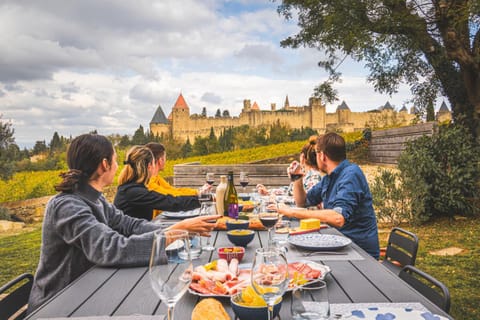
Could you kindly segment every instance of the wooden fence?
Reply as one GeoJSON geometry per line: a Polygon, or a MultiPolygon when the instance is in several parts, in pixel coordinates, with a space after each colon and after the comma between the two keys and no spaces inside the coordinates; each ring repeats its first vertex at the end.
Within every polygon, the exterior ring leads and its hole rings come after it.
{"type": "Polygon", "coordinates": [[[425,135],[431,136],[436,129],[437,123],[435,122],[429,122],[412,126],[396,128],[392,129],[375,131],[372,132],[372,137],[369,148],[369,162],[373,164],[397,164],[397,162],[401,152],[405,149],[405,143],[408,141],[413,140],[425,135]]]}
{"type": "Polygon", "coordinates": [[[284,164],[246,164],[224,165],[202,165],[198,163],[180,164],[174,166],[173,184],[177,187],[199,187],[205,183],[205,176],[207,172],[213,172],[215,175],[215,186],[220,182],[220,175],[227,175],[228,171],[233,171],[234,175],[234,181],[237,188],[237,192],[241,192],[242,188],[239,182],[239,173],[243,171],[247,172],[249,179],[249,184],[247,187],[250,191],[258,184],[263,184],[268,187],[277,187],[289,185],[290,181],[286,172],[288,165],[284,164]]]}

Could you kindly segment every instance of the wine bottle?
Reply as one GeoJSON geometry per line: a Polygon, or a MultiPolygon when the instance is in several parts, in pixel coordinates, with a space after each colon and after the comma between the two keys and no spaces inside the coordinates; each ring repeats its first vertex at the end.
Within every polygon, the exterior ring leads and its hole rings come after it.
{"type": "Polygon", "coordinates": [[[224,199],[224,215],[236,219],[238,218],[238,199],[237,192],[234,185],[233,175],[233,171],[229,171],[228,174],[227,188],[226,189],[224,199]]]}
{"type": "Polygon", "coordinates": [[[220,179],[220,184],[217,186],[216,191],[216,205],[218,214],[224,214],[224,199],[227,186],[227,176],[221,174],[220,179]]]}

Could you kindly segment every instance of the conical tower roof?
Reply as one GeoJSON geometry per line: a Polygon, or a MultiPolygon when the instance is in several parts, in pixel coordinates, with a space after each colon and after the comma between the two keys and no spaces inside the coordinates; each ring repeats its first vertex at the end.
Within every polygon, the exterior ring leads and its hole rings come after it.
{"type": "Polygon", "coordinates": [[[388,100],[384,106],[383,105],[383,110],[392,110],[394,109],[389,102],[388,100]]]}
{"type": "Polygon", "coordinates": [[[163,111],[161,106],[159,105],[150,123],[164,124],[168,124],[168,121],[163,111]]]}
{"type": "Polygon", "coordinates": [[[406,107],[404,106],[398,111],[403,112],[407,112],[408,111],[406,107]]]}
{"type": "Polygon", "coordinates": [[[286,108],[290,106],[288,96],[287,94],[284,104],[285,109],[286,108]]]}
{"type": "Polygon", "coordinates": [[[260,110],[260,109],[257,103],[255,102],[254,102],[251,108],[253,110],[260,110]]]}
{"type": "Polygon", "coordinates": [[[350,110],[350,109],[346,103],[344,102],[346,101],[342,101],[342,103],[337,107],[337,111],[340,110],[350,110]]]}
{"type": "Polygon", "coordinates": [[[189,108],[182,94],[180,93],[172,109],[184,109],[189,110],[189,108]]]}
{"type": "Polygon", "coordinates": [[[450,111],[445,102],[446,101],[443,101],[439,110],[439,112],[450,112],[450,111]]]}

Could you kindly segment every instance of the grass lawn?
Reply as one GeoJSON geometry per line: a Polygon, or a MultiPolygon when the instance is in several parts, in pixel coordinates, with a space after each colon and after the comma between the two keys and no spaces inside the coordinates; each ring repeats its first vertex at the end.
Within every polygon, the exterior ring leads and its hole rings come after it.
{"type": "MultiPolygon", "coordinates": [[[[432,275],[447,285],[451,293],[452,301],[450,314],[456,319],[480,319],[480,268],[480,249],[479,245],[480,217],[475,219],[455,220],[443,219],[436,222],[417,227],[409,226],[401,226],[419,235],[420,243],[416,266],[432,275]],[[452,256],[435,256],[428,252],[448,247],[456,247],[464,249],[462,253],[452,256]]],[[[41,225],[35,225],[28,231],[11,235],[0,234],[0,259],[1,263],[0,276],[0,284],[4,283],[18,275],[25,272],[34,273],[38,262],[41,237],[41,225]]],[[[382,247],[386,245],[389,228],[380,234],[382,247]]]]}

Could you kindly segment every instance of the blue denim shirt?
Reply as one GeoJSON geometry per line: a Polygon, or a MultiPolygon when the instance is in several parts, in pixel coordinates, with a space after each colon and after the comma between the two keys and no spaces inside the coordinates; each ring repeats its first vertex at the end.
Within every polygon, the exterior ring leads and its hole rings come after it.
{"type": "Polygon", "coordinates": [[[345,220],[345,225],[338,230],[348,237],[372,256],[377,259],[379,258],[379,246],[377,222],[372,203],[372,196],[366,178],[358,165],[350,163],[348,160],[344,160],[328,175],[324,176],[320,182],[307,192],[306,206],[312,206],[317,205],[323,202],[323,208],[328,209],[332,209],[341,214],[345,220]]]}

